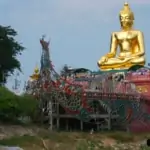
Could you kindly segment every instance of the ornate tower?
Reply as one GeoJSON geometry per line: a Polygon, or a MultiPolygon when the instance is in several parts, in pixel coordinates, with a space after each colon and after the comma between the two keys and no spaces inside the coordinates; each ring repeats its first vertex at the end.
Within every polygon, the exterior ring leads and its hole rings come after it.
{"type": "Polygon", "coordinates": [[[52,67],[50,59],[49,46],[49,42],[50,44],[49,40],[48,42],[44,40],[44,35],[40,40],[40,41],[42,48],[41,62],[40,77],[40,85],[43,87],[39,89],[43,90],[41,92],[40,90],[41,95],[40,100],[41,98],[42,109],[44,114],[46,113],[49,117],[49,122],[50,128],[52,131],[53,127],[53,119],[52,115],[53,111],[53,107],[54,103],[51,97],[50,91],[48,91],[52,89],[52,82],[51,77],[52,71],[52,67]]]}
{"type": "Polygon", "coordinates": [[[42,48],[41,63],[41,70],[40,68],[41,72],[40,73],[42,78],[45,80],[50,80],[50,72],[51,64],[50,60],[49,45],[49,40],[48,42],[44,40],[44,35],[40,40],[40,41],[42,48]]]}

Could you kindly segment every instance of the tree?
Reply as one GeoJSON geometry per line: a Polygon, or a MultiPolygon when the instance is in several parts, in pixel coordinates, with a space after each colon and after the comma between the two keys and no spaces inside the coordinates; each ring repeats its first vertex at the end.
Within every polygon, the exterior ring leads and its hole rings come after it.
{"type": "Polygon", "coordinates": [[[19,69],[17,70],[21,71],[21,65],[18,59],[17,60],[17,55],[20,55],[24,49],[24,47],[15,40],[16,35],[17,37],[17,32],[9,26],[3,27],[5,26],[0,26],[0,85],[7,82],[7,77],[14,73],[15,69],[19,69]]]}
{"type": "Polygon", "coordinates": [[[62,68],[60,72],[61,77],[62,76],[66,76],[66,74],[67,74],[69,69],[68,65],[65,64],[62,68]]]}

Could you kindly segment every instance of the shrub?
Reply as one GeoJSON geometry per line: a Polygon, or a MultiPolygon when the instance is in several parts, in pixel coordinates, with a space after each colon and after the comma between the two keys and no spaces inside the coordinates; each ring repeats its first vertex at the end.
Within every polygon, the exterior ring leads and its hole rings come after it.
{"type": "Polygon", "coordinates": [[[8,90],[8,89],[4,87],[0,87],[0,120],[4,122],[14,122],[18,121],[18,118],[23,117],[24,117],[28,116],[32,118],[32,117],[36,111],[37,107],[38,104],[36,100],[30,96],[26,95],[17,96],[12,92],[8,90]]]}
{"type": "Polygon", "coordinates": [[[31,96],[29,95],[23,95],[19,97],[18,105],[21,113],[20,115],[21,117],[30,116],[32,118],[36,115],[38,107],[38,101],[31,96]]]}

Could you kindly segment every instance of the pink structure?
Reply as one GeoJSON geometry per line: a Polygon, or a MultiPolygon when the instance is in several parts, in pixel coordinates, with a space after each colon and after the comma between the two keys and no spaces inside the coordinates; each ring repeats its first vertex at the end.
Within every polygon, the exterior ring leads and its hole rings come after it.
{"type": "Polygon", "coordinates": [[[136,85],[136,92],[137,90],[140,94],[144,95],[142,94],[149,96],[150,96],[150,70],[148,69],[139,69],[138,71],[134,72],[129,72],[126,76],[126,80],[127,80],[132,83],[136,85]]]}
{"type": "Polygon", "coordinates": [[[145,132],[150,131],[150,69],[146,68],[141,68],[135,72],[131,72],[127,73],[126,78],[129,82],[135,84],[136,91],[139,93],[142,98],[140,103],[141,107],[141,112],[138,117],[134,119],[130,122],[129,129],[130,131],[135,132],[145,132]]]}

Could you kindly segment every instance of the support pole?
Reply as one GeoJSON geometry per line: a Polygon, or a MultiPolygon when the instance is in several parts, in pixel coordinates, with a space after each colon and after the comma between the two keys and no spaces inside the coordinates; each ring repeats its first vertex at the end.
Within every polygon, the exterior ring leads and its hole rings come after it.
{"type": "Polygon", "coordinates": [[[49,101],[49,122],[51,132],[53,129],[53,114],[52,105],[52,101],[49,101]]]}
{"type": "Polygon", "coordinates": [[[57,102],[56,101],[57,105],[56,103],[57,107],[57,130],[59,130],[60,124],[59,109],[59,103],[57,102]]]}
{"type": "Polygon", "coordinates": [[[111,130],[111,112],[109,112],[108,115],[108,130],[111,130]]]}
{"type": "Polygon", "coordinates": [[[83,121],[80,121],[80,128],[82,132],[83,130],[83,121]]]}
{"type": "Polygon", "coordinates": [[[68,119],[66,119],[66,130],[68,131],[69,130],[68,123],[68,119]]]}

